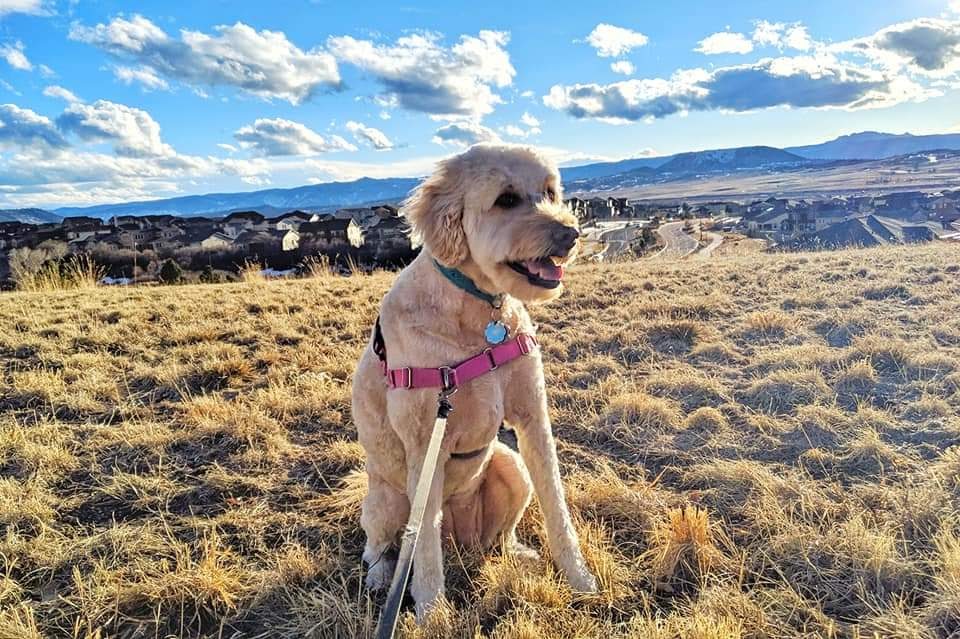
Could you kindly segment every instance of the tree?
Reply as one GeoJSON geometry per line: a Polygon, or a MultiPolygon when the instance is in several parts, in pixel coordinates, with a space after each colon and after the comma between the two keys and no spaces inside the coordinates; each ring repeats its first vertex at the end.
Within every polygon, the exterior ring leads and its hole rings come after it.
{"type": "Polygon", "coordinates": [[[161,267],[159,275],[160,281],[165,284],[173,284],[182,281],[182,270],[178,264],[171,259],[166,259],[161,267]]]}

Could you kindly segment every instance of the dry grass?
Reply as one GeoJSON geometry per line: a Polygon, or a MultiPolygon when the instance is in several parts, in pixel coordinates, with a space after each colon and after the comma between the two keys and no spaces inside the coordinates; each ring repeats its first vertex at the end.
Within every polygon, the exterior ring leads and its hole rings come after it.
{"type": "MultiPolygon", "coordinates": [[[[732,253],[708,262],[583,265],[571,269],[570,290],[559,303],[536,310],[565,482],[587,560],[599,577],[603,592],[587,598],[573,594],[551,566],[536,504],[520,523],[520,537],[544,555],[544,561],[520,564],[497,553],[447,552],[447,605],[419,629],[407,613],[400,622],[405,637],[552,637],[657,638],[876,637],[947,638],[960,626],[960,343],[960,295],[955,256],[940,245],[786,256],[732,253]]],[[[320,262],[309,280],[266,281],[255,268],[244,282],[218,285],[17,293],[0,295],[0,637],[365,637],[372,632],[382,599],[364,592],[358,512],[367,478],[349,411],[349,377],[392,274],[335,276],[320,262]]]]}

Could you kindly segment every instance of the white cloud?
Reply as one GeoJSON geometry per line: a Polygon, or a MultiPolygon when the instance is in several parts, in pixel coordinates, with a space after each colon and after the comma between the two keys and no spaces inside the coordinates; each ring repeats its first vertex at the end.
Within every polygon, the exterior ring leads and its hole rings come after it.
{"type": "Polygon", "coordinates": [[[17,41],[11,45],[6,45],[0,46],[0,56],[12,67],[18,70],[29,71],[33,69],[33,65],[26,56],[24,52],[24,46],[22,42],[17,41]]]}
{"type": "Polygon", "coordinates": [[[753,49],[753,44],[747,37],[740,33],[725,31],[712,34],[699,42],[695,50],[706,55],[729,54],[745,54],[750,53],[753,49]]]}
{"type": "Polygon", "coordinates": [[[509,136],[517,138],[527,138],[531,136],[540,135],[541,131],[539,120],[527,112],[524,112],[520,119],[522,126],[514,124],[509,124],[499,129],[509,136]]]}
{"type": "Polygon", "coordinates": [[[49,85],[42,91],[43,95],[49,97],[63,100],[69,103],[82,102],[74,93],[63,87],[58,85],[49,85]]]}
{"type": "Polygon", "coordinates": [[[347,121],[346,126],[347,130],[354,134],[354,137],[358,140],[367,142],[377,150],[387,150],[393,148],[393,143],[383,132],[375,128],[367,126],[355,121],[347,121]]]}
{"type": "Polygon", "coordinates": [[[442,47],[438,34],[424,33],[401,37],[394,45],[384,45],[347,36],[328,38],[328,47],[341,61],[350,63],[372,73],[383,87],[385,95],[380,97],[389,103],[442,118],[472,117],[477,118],[489,113],[504,100],[492,89],[511,85],[515,72],[505,47],[509,40],[508,33],[483,30],[476,36],[462,35],[457,43],[449,48],[442,47]]]}
{"type": "Polygon", "coordinates": [[[960,14],[960,0],[951,0],[948,8],[952,13],[960,14]]]}
{"type": "Polygon", "coordinates": [[[122,59],[135,61],[143,68],[151,69],[155,75],[177,80],[192,86],[231,86],[265,99],[279,99],[298,104],[312,97],[318,90],[340,88],[340,78],[336,62],[331,54],[320,49],[302,50],[289,41],[283,32],[264,30],[259,32],[242,22],[214,27],[215,35],[183,29],[178,40],[171,37],[151,21],[138,14],[129,19],[118,17],[106,24],[98,24],[92,27],[76,24],[70,29],[70,38],[96,46],[122,59]]]}
{"type": "Polygon", "coordinates": [[[704,69],[680,70],[669,78],[627,80],[606,85],[593,84],[555,85],[543,99],[545,106],[566,112],[576,118],[591,118],[614,123],[622,123],[695,111],[718,110],[740,112],[777,106],[855,109],[886,106],[907,101],[921,101],[935,94],[908,79],[871,68],[842,62],[829,55],[767,58],[752,64],[723,67],[710,71],[704,69]]]}
{"type": "Polygon", "coordinates": [[[735,33],[731,31],[720,31],[701,40],[694,51],[698,51],[706,55],[717,55],[725,53],[736,53],[743,54],[753,52],[753,44],[746,36],[741,33],[735,33]]]}
{"type": "Polygon", "coordinates": [[[764,20],[759,20],[754,23],[754,31],[752,35],[753,42],[759,46],[769,46],[780,47],[785,26],[783,23],[774,23],[764,20]]]}
{"type": "Polygon", "coordinates": [[[635,72],[635,68],[633,64],[626,60],[619,60],[611,63],[610,67],[613,72],[624,75],[631,75],[635,72]]]}
{"type": "MultiPolygon", "coordinates": [[[[66,148],[67,143],[50,119],[29,109],[21,108],[13,104],[0,104],[0,148],[35,148],[37,152],[46,152],[52,149],[66,148]]],[[[0,184],[4,180],[0,178],[0,184]]]]}
{"type": "Polygon", "coordinates": [[[43,0],[0,0],[0,17],[7,14],[19,13],[37,15],[45,15],[47,12],[43,5],[43,0]]]}
{"type": "Polygon", "coordinates": [[[753,43],[758,46],[772,46],[781,50],[790,49],[804,52],[816,48],[817,44],[811,37],[806,26],[799,23],[787,24],[779,22],[775,23],[764,20],[754,21],[754,30],[752,36],[753,43]]]}
{"type": "Polygon", "coordinates": [[[218,143],[217,146],[222,149],[230,153],[236,153],[238,149],[234,146],[230,144],[224,143],[218,143]]]}
{"type": "Polygon", "coordinates": [[[259,155],[268,156],[306,155],[336,151],[356,151],[357,147],[336,134],[326,138],[300,123],[280,118],[272,119],[260,118],[250,125],[246,125],[235,132],[234,137],[242,148],[251,150],[259,155]]]}
{"type": "Polygon", "coordinates": [[[525,125],[529,127],[540,127],[540,121],[529,113],[525,111],[521,117],[521,122],[525,125]]]}
{"type": "Polygon", "coordinates": [[[599,23],[587,37],[587,41],[596,51],[599,57],[620,57],[635,48],[645,46],[649,40],[647,36],[642,33],[625,28],[603,23],[599,23]]]}
{"type": "Polygon", "coordinates": [[[321,174],[313,178],[311,182],[318,183],[333,181],[350,181],[365,177],[379,178],[396,177],[420,177],[430,174],[434,169],[436,165],[445,156],[426,156],[388,163],[368,163],[322,159],[308,159],[305,164],[312,170],[321,174]]]}
{"type": "Polygon", "coordinates": [[[960,73],[960,20],[948,20],[936,18],[922,18],[889,26],[870,36],[833,45],[831,50],[862,55],[894,72],[904,69],[916,74],[929,77],[944,78],[960,73]]]}
{"type": "Polygon", "coordinates": [[[464,148],[482,142],[501,142],[500,137],[492,130],[476,122],[462,121],[464,122],[454,122],[441,127],[434,133],[433,142],[442,145],[450,145],[464,148]]]}
{"type": "Polygon", "coordinates": [[[136,68],[125,66],[117,66],[114,70],[115,77],[125,84],[129,85],[133,83],[137,83],[147,90],[167,90],[169,87],[168,83],[162,78],[158,76],[152,68],[145,66],[141,66],[136,68]]]}
{"type": "Polygon", "coordinates": [[[126,157],[171,157],[175,155],[173,149],[161,140],[160,127],[150,114],[143,110],[105,100],[98,100],[91,104],[72,102],[56,122],[62,131],[75,134],[85,141],[111,143],[118,155],[126,157]]]}
{"type": "Polygon", "coordinates": [[[788,28],[784,34],[783,45],[788,48],[804,52],[812,49],[815,45],[806,27],[802,25],[795,25],[788,28]]]}
{"type": "Polygon", "coordinates": [[[39,64],[38,68],[42,77],[47,78],[51,78],[56,76],[56,72],[51,68],[45,64],[39,64]]]}

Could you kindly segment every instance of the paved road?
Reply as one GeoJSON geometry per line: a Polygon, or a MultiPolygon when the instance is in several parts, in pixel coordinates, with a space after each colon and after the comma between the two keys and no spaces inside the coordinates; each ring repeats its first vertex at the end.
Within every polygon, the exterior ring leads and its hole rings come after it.
{"type": "Polygon", "coordinates": [[[618,256],[629,249],[631,241],[642,228],[644,224],[634,221],[604,221],[590,227],[585,231],[585,238],[603,246],[602,261],[608,261],[618,256]]]}
{"type": "Polygon", "coordinates": [[[697,232],[690,234],[683,232],[685,221],[680,221],[662,224],[656,231],[664,243],[664,247],[652,257],[658,259],[682,259],[698,249],[697,232]]]}
{"type": "Polygon", "coordinates": [[[709,243],[696,253],[696,256],[702,258],[709,258],[715,249],[722,244],[724,238],[721,234],[708,231],[704,231],[705,235],[711,239],[709,243]]]}

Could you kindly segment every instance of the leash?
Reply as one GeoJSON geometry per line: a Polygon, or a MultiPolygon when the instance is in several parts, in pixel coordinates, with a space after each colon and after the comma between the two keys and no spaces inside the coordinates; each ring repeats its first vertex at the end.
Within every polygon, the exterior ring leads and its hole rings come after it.
{"type": "Polygon", "coordinates": [[[457,390],[456,386],[447,386],[439,393],[436,419],[424,458],[417,484],[407,524],[403,532],[401,545],[395,571],[377,627],[376,634],[377,639],[392,639],[395,632],[401,605],[406,589],[413,562],[413,557],[421,530],[427,501],[435,474],[440,448],[446,429],[447,419],[453,408],[448,399],[457,390]]]}

